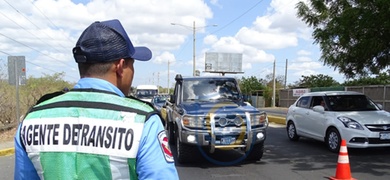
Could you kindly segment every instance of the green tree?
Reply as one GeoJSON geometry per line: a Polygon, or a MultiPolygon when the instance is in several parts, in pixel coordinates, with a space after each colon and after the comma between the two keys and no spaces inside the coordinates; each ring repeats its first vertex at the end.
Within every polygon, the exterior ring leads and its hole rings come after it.
{"type": "Polygon", "coordinates": [[[301,75],[302,79],[298,79],[300,80],[294,83],[296,84],[292,86],[299,87],[304,87],[308,88],[319,87],[326,87],[339,86],[340,84],[340,83],[333,79],[334,78],[327,75],[319,74],[317,75],[313,75],[307,76],[301,75]]]}
{"type": "Polygon", "coordinates": [[[62,72],[60,73],[54,73],[53,75],[43,74],[43,76],[38,78],[35,78],[31,76],[27,79],[26,85],[21,86],[20,91],[21,97],[21,103],[22,103],[27,107],[34,105],[41,96],[48,93],[64,90],[62,89],[67,88],[71,89],[74,85],[62,79],[66,75],[64,74],[66,73],[62,72]]]}
{"type": "Polygon", "coordinates": [[[297,10],[297,16],[302,19],[305,23],[314,28],[313,36],[315,43],[320,45],[322,53],[320,60],[325,64],[333,67],[339,70],[339,72],[344,74],[346,78],[352,78],[374,74],[378,74],[390,66],[390,10],[390,0],[339,0],[335,1],[323,0],[310,0],[307,4],[302,1],[296,5],[297,10]]]}
{"type": "Polygon", "coordinates": [[[355,86],[372,85],[386,85],[390,84],[390,75],[386,73],[381,73],[375,77],[362,77],[358,79],[347,81],[343,83],[343,85],[348,86],[355,86]]]}
{"type": "Polygon", "coordinates": [[[240,90],[241,90],[243,94],[247,95],[251,95],[251,93],[255,91],[262,90],[265,88],[263,84],[254,76],[252,76],[247,78],[243,77],[242,76],[241,80],[239,80],[239,84],[240,90]]]}

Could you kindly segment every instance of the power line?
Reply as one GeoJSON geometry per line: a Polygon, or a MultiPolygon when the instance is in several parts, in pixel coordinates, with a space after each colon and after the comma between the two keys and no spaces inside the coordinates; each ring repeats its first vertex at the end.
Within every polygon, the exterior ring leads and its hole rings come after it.
{"type": "MultiPolygon", "coordinates": [[[[58,62],[63,64],[69,67],[73,68],[73,67],[65,63],[64,63],[57,59],[36,49],[23,43],[16,40],[5,35],[1,33],[0,34],[0,35],[5,37],[13,41],[29,48],[33,50],[50,58],[58,61],[58,62]]],[[[34,65],[38,66],[44,69],[50,70],[50,71],[57,72],[55,71],[54,71],[47,68],[42,67],[33,63],[29,62],[30,63],[34,65]]],[[[5,54],[10,55],[10,54],[3,51],[0,51],[5,54]]],[[[74,78],[76,77],[68,76],[74,78]]],[[[77,77],[76,79],[78,79],[77,77]]]]}
{"type": "MultiPolygon", "coordinates": [[[[47,68],[41,66],[37,64],[31,62],[27,60],[26,61],[26,62],[35,66],[39,67],[43,69],[45,69],[52,72],[57,73],[57,71],[47,68]]],[[[14,56],[6,52],[0,50],[0,52],[9,56],[14,56]]],[[[78,79],[78,78],[71,76],[68,75],[68,77],[69,77],[73,78],[78,79]]]]}
{"type": "MultiPolygon", "coordinates": [[[[27,20],[38,29],[39,29],[41,28],[34,23],[27,17],[16,8],[6,0],[4,0],[6,3],[18,13],[27,20]]],[[[46,32],[42,31],[46,36],[54,40],[56,40],[48,34],[46,32]]],[[[62,45],[62,44],[58,44],[65,49],[68,49],[62,45]]]]}
{"type": "Polygon", "coordinates": [[[20,44],[33,50],[50,58],[54,60],[57,60],[58,62],[63,64],[69,67],[73,68],[73,67],[67,64],[60,61],[60,60],[53,57],[34,48],[21,42],[7,36],[1,33],[0,34],[0,35],[5,37],[15,42],[20,44]]]}
{"type": "Polygon", "coordinates": [[[248,13],[258,5],[264,1],[262,0],[259,1],[247,10],[237,17],[225,25],[220,28],[219,28],[215,31],[209,34],[214,34],[224,29],[232,24],[236,21],[241,18],[248,13]]]}
{"type": "Polygon", "coordinates": [[[1,50],[0,51],[0,52],[5,54],[9,56],[13,56],[12,55],[8,53],[1,50]]]}
{"type": "MultiPolygon", "coordinates": [[[[40,13],[41,14],[46,18],[46,20],[50,22],[50,24],[51,24],[57,29],[61,29],[59,27],[50,20],[50,18],[48,18],[36,5],[32,2],[34,1],[30,1],[30,2],[40,13]]],[[[69,39],[69,37],[64,34],[64,32],[61,33],[65,36],[63,37],[67,38],[71,43],[72,41],[73,40],[69,39]]]]}
{"type": "Polygon", "coordinates": [[[38,37],[34,34],[19,24],[12,19],[10,18],[5,14],[1,12],[0,13],[0,14],[7,18],[7,19],[11,21],[15,24],[19,26],[19,27],[23,29],[30,34],[41,41],[42,42],[50,47],[51,47],[57,51],[61,53],[61,51],[46,43],[47,42],[38,37]]]}

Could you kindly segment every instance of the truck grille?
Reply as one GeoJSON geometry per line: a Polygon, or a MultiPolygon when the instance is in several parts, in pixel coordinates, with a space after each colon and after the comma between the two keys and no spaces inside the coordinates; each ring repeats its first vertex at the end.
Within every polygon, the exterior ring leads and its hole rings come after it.
{"type": "MultiPolygon", "coordinates": [[[[214,118],[215,123],[215,127],[223,128],[228,127],[237,127],[246,126],[246,116],[241,114],[235,114],[237,115],[231,114],[233,115],[215,115],[214,118]]],[[[210,121],[210,116],[207,116],[205,120],[206,127],[207,126],[211,126],[210,121]]]]}

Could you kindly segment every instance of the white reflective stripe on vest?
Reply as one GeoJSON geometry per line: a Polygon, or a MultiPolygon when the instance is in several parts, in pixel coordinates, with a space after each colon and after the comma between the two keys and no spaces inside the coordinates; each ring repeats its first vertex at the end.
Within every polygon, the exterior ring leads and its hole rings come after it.
{"type": "Polygon", "coordinates": [[[75,152],[96,154],[121,157],[124,158],[135,158],[138,150],[144,123],[134,123],[135,113],[125,113],[124,121],[114,120],[93,119],[84,117],[74,118],[70,117],[62,118],[52,118],[30,119],[24,121],[21,135],[25,145],[27,153],[34,152],[75,152]]]}
{"type": "Polygon", "coordinates": [[[129,167],[127,161],[128,160],[127,158],[123,158],[110,156],[110,165],[111,169],[112,177],[113,180],[120,179],[130,179],[130,174],[129,167]]]}
{"type": "Polygon", "coordinates": [[[32,162],[37,172],[37,173],[41,180],[45,179],[44,178],[43,175],[43,169],[41,165],[39,153],[29,153],[28,155],[32,162]]]}

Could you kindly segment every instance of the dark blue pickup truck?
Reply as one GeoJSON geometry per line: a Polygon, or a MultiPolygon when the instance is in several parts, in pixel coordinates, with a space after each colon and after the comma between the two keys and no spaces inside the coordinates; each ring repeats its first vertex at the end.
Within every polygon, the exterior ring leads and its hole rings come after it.
{"type": "Polygon", "coordinates": [[[203,150],[205,149],[210,153],[215,153],[215,149],[241,149],[245,154],[245,159],[258,161],[262,158],[264,149],[264,142],[266,138],[266,130],[268,126],[268,118],[266,113],[260,111],[244,102],[239,87],[235,78],[222,76],[212,77],[182,77],[179,73],[175,78],[176,82],[174,92],[165,106],[166,110],[166,127],[170,143],[176,145],[177,160],[181,163],[193,161],[195,157],[193,153],[199,149],[203,150]]]}

